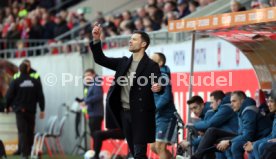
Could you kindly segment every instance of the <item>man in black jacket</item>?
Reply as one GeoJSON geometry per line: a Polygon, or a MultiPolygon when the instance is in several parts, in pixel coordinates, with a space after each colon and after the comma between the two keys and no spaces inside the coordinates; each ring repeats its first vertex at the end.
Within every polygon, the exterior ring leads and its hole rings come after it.
{"type": "Polygon", "coordinates": [[[16,114],[16,119],[19,136],[20,145],[19,146],[22,157],[22,159],[27,159],[30,154],[34,136],[35,119],[36,107],[37,103],[39,103],[40,109],[40,118],[43,119],[44,117],[45,102],[43,93],[41,85],[39,81],[33,77],[31,77],[29,73],[30,69],[26,63],[22,63],[19,68],[20,72],[14,79],[11,83],[6,96],[7,102],[7,110],[9,110],[9,107],[12,106],[14,111],[16,114]]]}
{"type": "MultiPolygon", "coordinates": [[[[152,61],[147,55],[145,51],[150,43],[150,37],[144,32],[134,32],[129,41],[129,51],[133,53],[130,58],[125,57],[119,58],[109,58],[104,55],[102,51],[100,39],[101,33],[101,26],[94,26],[92,33],[93,35],[93,41],[89,44],[92,51],[95,62],[100,65],[116,71],[113,85],[110,88],[107,97],[106,106],[110,108],[113,119],[115,119],[116,123],[123,131],[128,143],[130,151],[134,156],[134,158],[142,159],[147,158],[146,154],[147,150],[147,143],[153,143],[155,140],[155,106],[153,94],[155,92],[161,92],[161,86],[158,82],[158,80],[161,75],[158,64],[152,61]]],[[[110,125],[107,120],[107,127],[112,128],[114,127],[110,125]]]]}
{"type": "MultiPolygon", "coordinates": [[[[38,86],[42,88],[42,86],[40,76],[35,69],[33,69],[31,65],[31,61],[29,59],[25,59],[21,62],[24,63],[29,67],[26,69],[30,69],[29,70],[28,74],[31,75],[29,76],[37,80],[38,81],[40,86],[38,86]]],[[[20,149],[21,142],[22,141],[18,140],[18,147],[17,151],[12,154],[15,155],[20,155],[21,151],[20,153],[21,147],[20,149]]],[[[20,76],[20,72],[18,72],[14,74],[13,79],[19,78],[20,76]]],[[[20,134],[17,135],[20,136],[20,134]]]]}

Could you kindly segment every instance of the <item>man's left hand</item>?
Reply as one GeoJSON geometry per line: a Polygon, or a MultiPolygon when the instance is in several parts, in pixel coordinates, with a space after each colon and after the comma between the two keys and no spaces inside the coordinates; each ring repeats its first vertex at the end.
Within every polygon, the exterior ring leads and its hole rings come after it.
{"type": "Polygon", "coordinates": [[[243,147],[245,151],[250,152],[253,150],[253,146],[252,142],[248,141],[243,147]]]}
{"type": "Polygon", "coordinates": [[[42,119],[44,119],[45,116],[45,112],[40,112],[39,118],[42,119]]]}
{"type": "Polygon", "coordinates": [[[274,138],[269,140],[268,141],[268,142],[272,142],[275,143],[276,142],[276,138],[274,138]]]}
{"type": "Polygon", "coordinates": [[[230,145],[230,141],[228,140],[224,140],[220,141],[221,142],[217,145],[217,149],[221,151],[225,151],[230,145]]]}
{"type": "Polygon", "coordinates": [[[161,86],[157,83],[154,83],[151,88],[152,92],[154,92],[155,93],[160,91],[161,90],[161,86]]]}

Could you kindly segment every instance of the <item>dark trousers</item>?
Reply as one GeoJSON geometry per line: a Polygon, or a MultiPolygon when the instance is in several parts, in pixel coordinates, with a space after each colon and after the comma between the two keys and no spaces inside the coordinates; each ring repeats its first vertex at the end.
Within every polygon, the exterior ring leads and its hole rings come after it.
{"type": "Polygon", "coordinates": [[[95,155],[95,159],[98,159],[99,158],[99,154],[102,146],[102,142],[107,139],[122,139],[120,140],[124,139],[124,136],[121,130],[117,129],[115,129],[113,130],[99,131],[95,131],[94,134],[94,147],[95,155]]]}
{"type": "Polygon", "coordinates": [[[233,138],[238,135],[237,134],[230,132],[225,131],[221,129],[215,128],[209,128],[204,135],[201,140],[199,144],[198,148],[196,152],[193,156],[197,158],[197,159],[206,158],[210,153],[211,152],[217,151],[215,144],[216,144],[223,140],[228,140],[233,138]]]}
{"type": "Polygon", "coordinates": [[[22,156],[26,156],[26,157],[30,155],[33,143],[34,137],[35,119],[35,115],[34,113],[22,112],[17,112],[16,115],[16,121],[19,134],[19,146],[22,156]]]}
{"type": "Polygon", "coordinates": [[[276,143],[266,143],[264,146],[264,151],[261,155],[260,153],[262,159],[275,159],[276,153],[276,143]]]}
{"type": "Polygon", "coordinates": [[[133,141],[133,133],[135,132],[132,132],[132,124],[130,111],[121,111],[121,116],[123,131],[124,135],[126,139],[131,153],[134,157],[136,159],[147,159],[147,144],[134,144],[133,141]]]}
{"type": "Polygon", "coordinates": [[[96,116],[98,117],[89,117],[89,124],[90,134],[94,141],[94,132],[100,130],[101,130],[102,123],[103,119],[103,117],[102,117],[96,116]]]}

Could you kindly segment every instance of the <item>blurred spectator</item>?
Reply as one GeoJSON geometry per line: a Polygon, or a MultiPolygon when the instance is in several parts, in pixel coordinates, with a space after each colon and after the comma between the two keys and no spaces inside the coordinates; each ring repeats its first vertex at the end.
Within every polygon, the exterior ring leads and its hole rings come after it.
{"type": "Polygon", "coordinates": [[[35,17],[35,16],[31,18],[31,27],[29,33],[29,38],[32,39],[43,39],[43,31],[44,31],[42,26],[40,24],[37,17],[35,17]]]}
{"type": "Polygon", "coordinates": [[[157,0],[157,7],[161,9],[162,8],[164,7],[164,0],[157,0]]]}
{"type": "Polygon", "coordinates": [[[148,13],[146,11],[144,7],[141,7],[136,10],[137,14],[137,17],[134,19],[146,17],[148,13]]]}
{"type": "Polygon", "coordinates": [[[165,15],[169,12],[173,11],[177,11],[176,3],[171,1],[167,2],[166,2],[164,6],[163,11],[165,15]]]}
{"type": "Polygon", "coordinates": [[[104,17],[102,12],[98,11],[100,12],[97,12],[96,20],[99,24],[103,24],[105,21],[104,17]]]}
{"type": "Polygon", "coordinates": [[[163,15],[164,15],[162,10],[158,9],[156,6],[150,5],[152,6],[148,6],[147,11],[148,9],[148,14],[152,24],[152,29],[154,30],[158,30],[162,27],[161,26],[163,19],[163,15]]]}
{"type": "Polygon", "coordinates": [[[118,28],[123,19],[122,18],[121,14],[117,14],[113,16],[115,17],[114,18],[113,22],[117,28],[118,28]]]}
{"type": "Polygon", "coordinates": [[[251,3],[251,7],[252,9],[256,9],[260,8],[260,2],[257,0],[252,0],[251,3]]]}
{"type": "Polygon", "coordinates": [[[21,27],[21,39],[28,39],[29,37],[29,33],[31,25],[31,24],[30,20],[26,18],[27,19],[23,19],[20,21],[21,25],[20,23],[21,27]]]}
{"type": "Polygon", "coordinates": [[[179,19],[178,18],[179,16],[177,12],[173,11],[168,13],[167,14],[164,20],[164,25],[167,26],[168,25],[168,21],[173,20],[179,19]]]}
{"type": "MultiPolygon", "coordinates": [[[[63,18],[59,15],[60,16],[57,16],[55,20],[56,24],[56,26],[54,32],[54,37],[56,37],[63,34],[63,33],[67,33],[65,32],[69,31],[69,27],[68,27],[66,22],[65,19],[61,19],[63,18]]],[[[63,39],[69,39],[70,37],[68,36],[63,39]]]]}
{"type": "MultiPolygon", "coordinates": [[[[27,0],[26,2],[26,6],[25,6],[28,11],[31,11],[35,9],[39,4],[38,0],[27,0]]],[[[41,0],[45,2],[46,2],[45,0],[41,0]]],[[[48,0],[47,1],[48,2],[48,0]]]]}
{"type": "Polygon", "coordinates": [[[104,23],[103,26],[105,33],[104,31],[105,35],[105,36],[114,37],[112,36],[117,36],[118,34],[117,28],[113,22],[109,21],[108,21],[104,23]]]}
{"type": "Polygon", "coordinates": [[[127,20],[131,21],[132,20],[132,16],[130,11],[126,10],[128,11],[125,11],[122,13],[123,21],[129,21],[127,20]]]}
{"type": "Polygon", "coordinates": [[[145,28],[144,31],[149,32],[149,31],[153,31],[152,24],[152,22],[150,18],[148,17],[144,17],[143,19],[143,23],[145,28]]]}
{"type": "Polygon", "coordinates": [[[2,38],[7,38],[7,35],[11,24],[15,23],[15,20],[12,14],[8,14],[10,15],[4,20],[4,23],[2,33],[2,38]]]}
{"type": "Polygon", "coordinates": [[[155,0],[147,0],[147,4],[149,5],[153,5],[156,6],[157,5],[157,1],[155,0]]]}
{"type": "Polygon", "coordinates": [[[236,0],[231,0],[230,4],[231,3],[230,9],[231,7],[231,12],[235,12],[244,11],[246,10],[244,6],[242,6],[240,2],[236,0]]]}
{"type": "Polygon", "coordinates": [[[134,23],[135,25],[135,29],[139,31],[144,31],[144,27],[143,22],[141,18],[137,19],[136,19],[134,23]]]}
{"type": "Polygon", "coordinates": [[[251,8],[253,9],[257,9],[270,7],[269,0],[253,0],[251,3],[251,8]]]}
{"type": "Polygon", "coordinates": [[[12,15],[12,12],[10,7],[6,7],[5,10],[5,15],[6,17],[12,15]]]}
{"type": "Polygon", "coordinates": [[[130,21],[122,21],[120,24],[120,33],[123,35],[127,35],[131,34],[134,30],[135,29],[134,24],[130,21]]]}
{"type": "Polygon", "coordinates": [[[20,39],[20,33],[18,29],[17,28],[16,24],[15,23],[11,23],[8,30],[7,35],[7,39],[13,40],[20,39]]]}
{"type": "Polygon", "coordinates": [[[53,21],[50,20],[50,18],[49,13],[44,13],[42,16],[42,25],[45,31],[43,33],[43,39],[53,39],[54,37],[54,32],[56,25],[53,21]]]}
{"type": "Polygon", "coordinates": [[[12,9],[12,14],[14,15],[18,15],[19,11],[19,10],[18,6],[13,6],[12,9]]]}
{"type": "Polygon", "coordinates": [[[276,7],[276,0],[270,0],[270,5],[274,7],[275,5],[276,7]]]}
{"type": "MultiPolygon", "coordinates": [[[[66,10],[61,10],[58,14],[62,19],[66,20],[68,16],[68,11],[66,10]]],[[[81,15],[84,13],[80,14],[81,15]]]]}
{"type": "Polygon", "coordinates": [[[207,0],[198,0],[199,4],[199,7],[202,8],[208,5],[209,3],[209,1],[207,0]]]}
{"type": "Polygon", "coordinates": [[[55,5],[55,0],[46,0],[48,1],[44,0],[40,0],[39,5],[39,6],[44,8],[49,9],[53,8],[55,5]]]}
{"type": "Polygon", "coordinates": [[[18,41],[17,44],[17,49],[15,53],[15,57],[18,58],[26,57],[27,55],[27,54],[26,50],[23,50],[24,46],[25,47],[23,42],[22,41],[18,41]]]}
{"type": "Polygon", "coordinates": [[[199,3],[195,0],[189,0],[189,9],[191,13],[196,11],[197,9],[198,6],[199,8],[199,3]]]}
{"type": "Polygon", "coordinates": [[[69,16],[68,21],[68,25],[69,29],[71,29],[77,26],[78,26],[79,22],[79,18],[77,14],[74,12],[71,13],[67,16],[69,16]]]}
{"type": "Polygon", "coordinates": [[[86,22],[88,22],[84,19],[80,19],[80,24],[79,22],[80,27],[84,28],[80,30],[79,33],[80,38],[83,39],[86,35],[87,34],[90,32],[90,29],[88,25],[86,25],[86,22]]]}
{"type": "Polygon", "coordinates": [[[179,12],[179,17],[178,18],[180,19],[184,17],[189,14],[190,14],[190,12],[188,2],[187,0],[178,0],[177,4],[177,8],[179,12]]]}

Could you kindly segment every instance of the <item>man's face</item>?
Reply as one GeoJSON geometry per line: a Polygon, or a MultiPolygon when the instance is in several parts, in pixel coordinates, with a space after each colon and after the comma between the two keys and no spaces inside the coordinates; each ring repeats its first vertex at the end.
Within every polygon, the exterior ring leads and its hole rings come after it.
{"type": "Polygon", "coordinates": [[[231,95],[231,100],[232,110],[233,108],[234,112],[238,112],[240,109],[241,105],[243,101],[244,100],[241,100],[236,94],[232,94],[234,95],[231,95]]]}
{"type": "Polygon", "coordinates": [[[87,72],[84,74],[85,84],[90,84],[93,80],[94,75],[90,72],[87,72]]]}
{"type": "Polygon", "coordinates": [[[215,96],[210,96],[211,107],[213,110],[217,110],[219,105],[221,102],[221,100],[217,100],[213,97],[215,96]]]}
{"type": "Polygon", "coordinates": [[[198,117],[201,115],[204,107],[204,106],[203,102],[202,104],[192,103],[189,105],[189,108],[191,111],[192,112],[198,117]]]}
{"type": "Polygon", "coordinates": [[[142,41],[141,35],[139,34],[134,34],[130,37],[132,38],[129,40],[129,51],[133,53],[137,53],[138,52],[142,49],[145,48],[146,43],[142,41]]]}
{"type": "Polygon", "coordinates": [[[276,113],[276,103],[270,96],[268,99],[267,105],[268,104],[269,111],[273,113],[276,113]]]}

